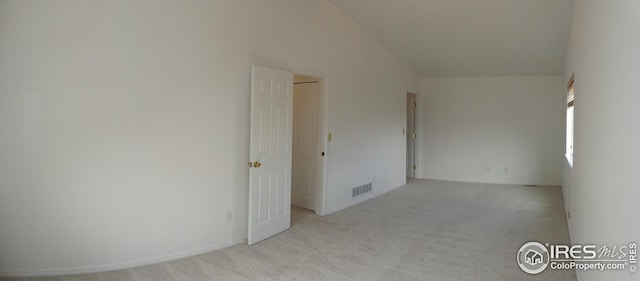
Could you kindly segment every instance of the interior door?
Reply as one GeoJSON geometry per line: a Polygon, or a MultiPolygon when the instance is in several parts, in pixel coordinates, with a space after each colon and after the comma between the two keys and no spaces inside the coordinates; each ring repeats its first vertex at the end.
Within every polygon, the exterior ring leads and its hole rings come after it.
{"type": "Polygon", "coordinates": [[[256,66],[252,66],[251,107],[250,156],[249,218],[248,231],[248,243],[251,245],[290,228],[290,221],[292,138],[293,73],[256,66]]]}
{"type": "Polygon", "coordinates": [[[415,178],[416,163],[415,158],[415,144],[416,140],[415,119],[417,103],[416,102],[416,94],[407,93],[407,139],[406,137],[407,144],[407,157],[406,155],[407,163],[406,167],[407,169],[407,178],[415,178]]]}
{"type": "Polygon", "coordinates": [[[319,129],[320,87],[317,81],[311,81],[309,82],[302,82],[294,84],[293,128],[293,147],[292,188],[292,205],[316,211],[316,193],[318,181],[318,168],[320,156],[319,143],[319,129]]]}

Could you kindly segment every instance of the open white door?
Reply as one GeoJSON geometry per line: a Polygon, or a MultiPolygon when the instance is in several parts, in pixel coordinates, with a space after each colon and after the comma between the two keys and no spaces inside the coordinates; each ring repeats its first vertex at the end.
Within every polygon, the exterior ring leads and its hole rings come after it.
{"type": "Polygon", "coordinates": [[[293,73],[261,67],[253,66],[252,71],[251,102],[250,171],[249,206],[248,244],[251,245],[290,228],[291,175],[292,139],[293,73]]]}

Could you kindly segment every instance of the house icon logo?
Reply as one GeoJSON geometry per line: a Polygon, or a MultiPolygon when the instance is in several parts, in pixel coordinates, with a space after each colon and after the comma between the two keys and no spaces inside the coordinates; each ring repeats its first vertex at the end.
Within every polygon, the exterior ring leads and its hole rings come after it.
{"type": "Polygon", "coordinates": [[[525,255],[525,262],[531,265],[536,265],[542,263],[543,261],[542,255],[538,252],[531,249],[527,251],[527,252],[525,255]]]}
{"type": "Polygon", "coordinates": [[[530,274],[537,274],[545,270],[549,263],[549,253],[546,247],[542,244],[538,242],[529,242],[521,246],[518,252],[517,259],[518,264],[523,271],[530,274]]]}

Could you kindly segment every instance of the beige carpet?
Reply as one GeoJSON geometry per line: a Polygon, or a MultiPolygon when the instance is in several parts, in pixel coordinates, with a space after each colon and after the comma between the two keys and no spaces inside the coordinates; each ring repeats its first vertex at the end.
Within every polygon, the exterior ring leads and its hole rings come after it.
{"type": "Polygon", "coordinates": [[[528,240],[566,244],[568,237],[560,187],[532,187],[462,183],[427,180],[415,180],[403,187],[382,196],[329,216],[320,217],[301,209],[294,209],[290,230],[253,246],[241,245],[181,260],[126,270],[83,275],[13,279],[6,280],[454,280],[458,281],[467,280],[576,280],[573,271],[548,270],[538,275],[528,275],[520,270],[515,259],[518,248],[528,240]]]}

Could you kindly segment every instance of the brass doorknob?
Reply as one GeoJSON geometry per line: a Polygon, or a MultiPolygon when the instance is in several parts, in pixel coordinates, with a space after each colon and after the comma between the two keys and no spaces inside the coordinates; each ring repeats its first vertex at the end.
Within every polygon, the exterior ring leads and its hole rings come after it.
{"type": "Polygon", "coordinates": [[[256,161],[253,163],[253,167],[256,168],[257,168],[261,167],[262,164],[260,162],[256,161]]]}

